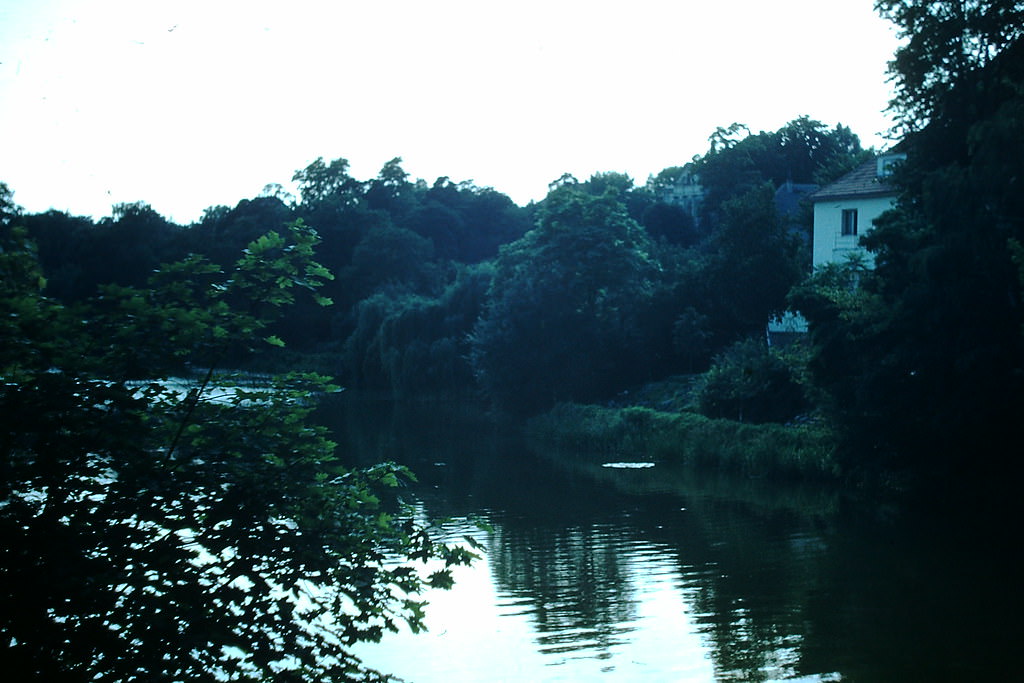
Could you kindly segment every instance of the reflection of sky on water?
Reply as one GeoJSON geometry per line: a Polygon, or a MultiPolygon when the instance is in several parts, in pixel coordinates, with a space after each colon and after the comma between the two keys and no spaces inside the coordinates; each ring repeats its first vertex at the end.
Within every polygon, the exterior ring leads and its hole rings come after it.
{"type": "Polygon", "coordinates": [[[406,631],[386,637],[382,644],[359,647],[357,652],[368,665],[417,683],[469,681],[576,681],[610,677],[626,680],[654,680],[705,681],[714,679],[710,656],[695,629],[679,590],[681,577],[671,571],[668,560],[660,566],[648,556],[624,557],[632,581],[636,581],[634,621],[617,627],[611,637],[601,629],[580,628],[539,634],[537,626],[537,606],[531,597],[499,592],[494,580],[489,556],[469,568],[456,569],[456,590],[430,592],[427,622],[431,631],[414,636],[406,631]]]}
{"type": "Polygon", "coordinates": [[[1004,680],[1018,669],[1024,594],[1019,588],[1020,544],[1006,542],[1005,520],[965,514],[964,508],[912,510],[846,496],[820,487],[702,474],[658,463],[655,467],[602,467],[620,460],[538,456],[513,435],[445,420],[432,403],[428,410],[384,413],[375,421],[361,406],[359,411],[335,414],[348,452],[368,464],[402,455],[421,479],[416,491],[424,518],[455,520],[444,527],[454,539],[471,532],[489,549],[485,560],[460,573],[453,593],[433,592],[427,612],[432,633],[390,636],[383,644],[358,648],[369,664],[414,682],[560,681],[718,681],[767,682],[1004,680]],[[494,528],[485,534],[464,521],[478,515],[494,528]]]}
{"type": "MultiPolygon", "coordinates": [[[[632,538],[628,528],[602,524],[576,531],[567,542],[583,553],[572,556],[573,549],[554,548],[540,539],[537,549],[501,538],[505,531],[497,524],[493,532],[473,534],[488,548],[486,556],[470,568],[457,568],[455,590],[429,592],[428,632],[388,634],[381,644],[362,645],[355,651],[370,666],[415,683],[474,681],[575,681],[604,680],[701,681],[732,680],[730,672],[716,671],[714,645],[706,631],[705,616],[695,611],[700,582],[717,572],[715,566],[685,567],[670,546],[632,538]],[[572,581],[607,582],[612,574],[616,585],[582,590],[572,581]],[[614,567],[581,566],[577,563],[612,562],[614,567]],[[602,605],[584,604],[596,594],[602,605]],[[540,574],[524,578],[524,570],[540,574]]],[[[762,680],[793,678],[799,644],[788,639],[763,661],[762,680]]],[[[799,680],[818,681],[818,676],[799,680]]]]}

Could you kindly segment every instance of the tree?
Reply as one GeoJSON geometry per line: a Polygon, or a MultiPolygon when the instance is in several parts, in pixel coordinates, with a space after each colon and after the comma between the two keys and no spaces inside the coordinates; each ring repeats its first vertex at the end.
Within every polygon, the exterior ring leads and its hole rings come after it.
{"type": "Polygon", "coordinates": [[[96,236],[96,226],[90,218],[73,216],[53,210],[40,214],[19,216],[18,224],[27,229],[28,235],[37,248],[39,264],[47,276],[47,294],[65,302],[81,299],[94,293],[95,283],[101,278],[97,271],[106,266],[98,259],[94,262],[86,259],[90,252],[89,242],[96,236]]]}
{"type": "Polygon", "coordinates": [[[452,183],[446,176],[438,179],[423,195],[420,203],[408,218],[405,226],[432,240],[439,255],[463,263],[476,263],[496,255],[500,246],[521,237],[530,226],[524,212],[505,195],[490,188],[481,188],[470,182],[452,183]]]}
{"type": "Polygon", "coordinates": [[[783,422],[792,419],[808,407],[803,391],[795,379],[793,371],[782,354],[767,347],[763,338],[752,337],[735,343],[717,356],[713,365],[701,378],[697,391],[697,400],[701,413],[710,417],[733,419],[742,422],[783,422]]]}
{"type": "Polygon", "coordinates": [[[288,205],[294,204],[296,198],[279,183],[267,183],[262,189],[257,198],[264,198],[277,199],[282,203],[288,205]]]}
{"type": "Polygon", "coordinates": [[[0,182],[0,223],[6,225],[19,213],[18,208],[13,199],[13,192],[6,182],[0,182]]]}
{"type": "Polygon", "coordinates": [[[646,187],[635,187],[633,179],[625,173],[613,172],[599,172],[593,174],[588,180],[579,184],[580,189],[595,196],[610,194],[625,206],[629,215],[633,220],[640,221],[646,212],[655,201],[653,193],[646,187]]]}
{"type": "Polygon", "coordinates": [[[143,286],[149,276],[161,262],[173,260],[183,255],[176,242],[181,227],[168,221],[145,202],[116,204],[112,209],[112,215],[99,221],[95,229],[84,233],[79,258],[84,270],[82,281],[85,289],[81,294],[87,296],[95,295],[95,287],[104,282],[115,282],[126,285],[143,286]]]}
{"type": "Polygon", "coordinates": [[[426,200],[409,216],[407,223],[410,230],[430,241],[432,245],[432,251],[442,258],[452,260],[461,256],[462,238],[466,236],[467,229],[460,211],[433,200],[426,200]]]}
{"type": "Polygon", "coordinates": [[[774,141],[779,151],[779,161],[770,172],[769,176],[776,186],[788,180],[800,183],[829,182],[851,168],[861,156],[862,149],[859,137],[840,123],[830,130],[822,123],[807,116],[802,116],[789,122],[773,134],[774,141]],[[839,172],[830,178],[827,174],[839,172]]]}
{"type": "Polygon", "coordinates": [[[785,230],[777,214],[774,203],[774,191],[770,184],[765,184],[722,204],[720,225],[710,237],[708,246],[709,256],[704,272],[707,289],[704,305],[721,345],[762,332],[770,317],[780,314],[785,310],[787,293],[803,276],[797,259],[798,244],[795,238],[785,230]]]}
{"type": "Polygon", "coordinates": [[[491,188],[475,188],[463,193],[464,202],[461,212],[464,229],[457,258],[466,263],[476,263],[496,256],[501,246],[522,237],[530,227],[530,221],[525,210],[518,206],[506,195],[491,188]]]}
{"type": "Polygon", "coordinates": [[[656,240],[663,240],[670,244],[686,248],[695,245],[700,239],[700,235],[692,215],[684,208],[674,204],[657,203],[648,207],[642,218],[643,225],[652,238],[656,240]]]}
{"type": "Polygon", "coordinates": [[[390,289],[378,292],[360,302],[354,312],[355,328],[344,345],[345,382],[359,389],[386,390],[395,396],[409,396],[418,394],[451,395],[473,389],[474,383],[469,361],[469,335],[481,312],[493,271],[490,262],[460,268],[455,280],[438,297],[430,298],[390,289]]]}
{"type": "Polygon", "coordinates": [[[371,209],[388,211],[395,219],[409,212],[414,201],[412,195],[414,185],[408,180],[409,176],[401,167],[402,159],[397,157],[386,162],[376,178],[368,183],[365,196],[368,205],[371,209]]]}
{"type": "Polygon", "coordinates": [[[705,190],[704,214],[713,221],[721,204],[765,182],[771,182],[775,188],[788,181],[799,183],[812,183],[832,180],[851,168],[862,152],[859,138],[848,128],[840,124],[830,129],[817,120],[802,115],[774,132],[750,133],[746,126],[734,124],[727,129],[718,128],[709,140],[709,152],[694,161],[694,168],[705,190]]]}
{"type": "Polygon", "coordinates": [[[364,190],[364,183],[356,180],[349,173],[349,160],[342,158],[336,159],[328,164],[319,156],[305,168],[296,172],[291,180],[299,183],[299,192],[304,204],[315,205],[330,204],[342,207],[351,206],[361,198],[364,190]]]}
{"type": "Polygon", "coordinates": [[[292,210],[279,197],[262,194],[257,198],[240,200],[234,208],[214,207],[205,211],[200,221],[185,232],[183,238],[190,251],[201,253],[222,267],[230,267],[239,252],[268,229],[280,230],[293,221],[292,210]]]}
{"type": "Polygon", "coordinates": [[[967,80],[980,70],[986,70],[1000,54],[1005,52],[1024,35],[1024,4],[1016,0],[948,0],[937,2],[930,0],[875,0],[876,11],[896,25],[901,43],[889,65],[889,73],[895,92],[889,109],[898,118],[895,132],[904,134],[921,129],[936,117],[951,114],[945,105],[949,91],[959,90],[962,97],[967,80]]]}
{"type": "Polygon", "coordinates": [[[370,295],[375,289],[386,284],[397,284],[406,285],[414,289],[428,288],[434,281],[432,265],[434,247],[430,241],[406,229],[389,226],[382,226],[369,231],[356,247],[352,255],[351,266],[342,270],[341,275],[360,298],[370,295]]]}
{"type": "Polygon", "coordinates": [[[43,283],[29,243],[6,216],[0,226],[0,422],[0,464],[0,529],[6,544],[0,563],[0,637],[4,638],[3,670],[17,680],[371,680],[380,676],[364,668],[347,648],[356,641],[375,639],[404,619],[415,630],[422,628],[422,605],[414,596],[425,585],[450,586],[449,566],[469,560],[469,551],[434,544],[423,529],[389,507],[385,498],[409,473],[392,464],[351,471],[338,463],[324,429],[307,423],[317,393],[332,390],[323,377],[287,375],[247,389],[217,369],[234,348],[277,347],[281,340],[266,335],[267,325],[301,293],[314,294],[330,274],[312,259],[317,235],[300,223],[254,240],[229,272],[196,255],[159,269],[146,289],[109,285],[98,303],[71,311],[41,295],[43,283]],[[384,561],[388,547],[409,560],[441,559],[442,569],[425,577],[412,566],[384,561]],[[167,378],[167,372],[197,362],[205,368],[193,383],[167,378]],[[128,381],[140,372],[148,381],[128,381]]]}
{"type": "Polygon", "coordinates": [[[555,186],[546,199],[538,227],[500,252],[488,302],[471,338],[473,369],[482,388],[500,406],[523,414],[543,409],[558,400],[591,400],[601,398],[647,377],[650,344],[644,339],[650,329],[641,323],[661,279],[661,266],[653,255],[653,244],[612,192],[596,197],[582,191],[576,183],[555,186]]]}

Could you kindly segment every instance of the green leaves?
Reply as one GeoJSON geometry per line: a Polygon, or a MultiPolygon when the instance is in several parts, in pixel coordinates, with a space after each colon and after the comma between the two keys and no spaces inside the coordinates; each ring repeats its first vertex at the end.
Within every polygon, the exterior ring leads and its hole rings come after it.
{"type": "Polygon", "coordinates": [[[896,25],[901,44],[889,66],[890,79],[895,82],[895,96],[889,107],[898,116],[900,133],[920,129],[937,114],[944,115],[942,104],[950,91],[963,85],[973,73],[987,67],[1024,36],[1024,8],[1017,0],[943,0],[875,0],[875,10],[896,25]]]}
{"type": "Polygon", "coordinates": [[[314,248],[320,242],[316,232],[299,220],[290,225],[286,237],[274,232],[268,233],[250,243],[236,264],[234,277],[229,281],[229,292],[236,292],[251,301],[277,308],[294,302],[294,289],[299,288],[309,291],[314,291],[328,281],[333,279],[333,275],[325,268],[312,260],[314,248]]]}
{"type": "Polygon", "coordinates": [[[312,258],[319,237],[299,220],[289,226],[286,233],[269,232],[251,242],[230,273],[200,256],[193,254],[178,262],[163,265],[151,278],[148,290],[104,284],[96,308],[89,316],[93,339],[102,340],[91,352],[114,377],[141,377],[151,372],[159,375],[181,373],[186,361],[200,367],[220,364],[226,358],[269,346],[285,346],[280,336],[260,334],[302,292],[322,307],[331,301],[315,292],[333,276],[312,258]]]}
{"type": "Polygon", "coordinates": [[[339,465],[326,430],[308,421],[320,394],[339,390],[327,378],[303,372],[263,378],[216,371],[217,364],[247,348],[284,346],[282,339],[264,331],[298,294],[312,294],[331,275],[312,259],[317,235],[299,222],[254,240],[230,273],[196,255],[160,268],[146,288],[106,286],[97,300],[70,311],[42,297],[32,246],[6,224],[0,226],[0,349],[0,418],[5,477],[0,484],[0,530],[6,545],[0,560],[0,636],[7,645],[4,671],[18,679],[147,680],[343,680],[375,678],[346,649],[357,640],[374,640],[400,620],[422,628],[422,603],[409,598],[429,583],[407,567],[387,567],[386,554],[410,560],[441,560],[443,568],[467,559],[437,543],[398,506],[395,494],[412,473],[389,464],[351,471],[339,465]]]}
{"type": "Polygon", "coordinates": [[[349,163],[346,159],[340,158],[327,163],[320,156],[304,169],[296,172],[291,180],[299,182],[299,189],[304,205],[319,205],[331,203],[341,206],[348,206],[357,202],[363,190],[363,183],[352,178],[348,173],[349,163]]]}
{"type": "Polygon", "coordinates": [[[642,323],[663,280],[663,268],[646,233],[628,214],[615,187],[596,197],[567,182],[550,191],[537,228],[503,249],[499,257],[487,307],[475,325],[471,338],[471,359],[479,383],[493,400],[511,411],[526,412],[542,409],[557,400],[595,400],[621,389],[643,369],[642,349],[649,333],[642,323]]]}

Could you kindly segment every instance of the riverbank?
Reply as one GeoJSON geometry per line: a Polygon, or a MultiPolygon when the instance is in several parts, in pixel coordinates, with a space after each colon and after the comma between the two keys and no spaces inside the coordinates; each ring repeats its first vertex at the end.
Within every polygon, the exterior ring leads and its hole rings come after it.
{"type": "Polygon", "coordinates": [[[530,419],[526,426],[527,437],[533,444],[558,451],[563,457],[606,462],[610,460],[673,464],[754,477],[838,482],[841,474],[835,455],[835,439],[831,431],[820,425],[747,424],[728,420],[708,418],[691,412],[664,412],[649,408],[632,406],[619,408],[576,404],[560,404],[547,413],[530,419]]]}

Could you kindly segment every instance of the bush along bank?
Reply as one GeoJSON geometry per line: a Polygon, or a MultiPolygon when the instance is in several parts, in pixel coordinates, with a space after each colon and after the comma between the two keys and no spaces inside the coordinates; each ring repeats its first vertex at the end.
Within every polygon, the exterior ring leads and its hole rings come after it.
{"type": "Polygon", "coordinates": [[[820,425],[746,424],[730,420],[709,418],[690,412],[668,413],[640,407],[613,408],[568,403],[557,405],[549,412],[528,420],[526,431],[532,446],[568,458],[598,461],[611,459],[645,461],[733,473],[741,476],[838,482],[841,475],[835,456],[835,437],[829,429],[820,425]]]}

